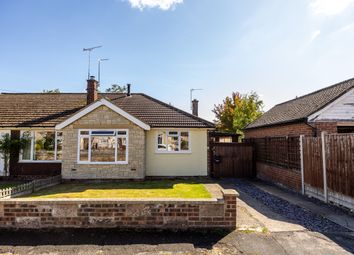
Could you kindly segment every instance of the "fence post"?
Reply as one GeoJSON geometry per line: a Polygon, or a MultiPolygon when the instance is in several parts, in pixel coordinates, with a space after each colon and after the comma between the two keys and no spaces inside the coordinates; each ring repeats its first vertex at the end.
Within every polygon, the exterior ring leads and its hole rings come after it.
{"type": "Polygon", "coordinates": [[[300,155],[301,171],[301,183],[302,195],[305,195],[305,189],[304,172],[304,158],[303,143],[304,135],[300,135],[299,141],[300,143],[300,155]]]}
{"type": "Polygon", "coordinates": [[[324,196],[324,200],[327,204],[328,202],[328,198],[327,181],[327,177],[326,160],[326,132],[322,131],[324,132],[321,132],[321,136],[322,152],[322,158],[323,176],[323,184],[324,196]]]}

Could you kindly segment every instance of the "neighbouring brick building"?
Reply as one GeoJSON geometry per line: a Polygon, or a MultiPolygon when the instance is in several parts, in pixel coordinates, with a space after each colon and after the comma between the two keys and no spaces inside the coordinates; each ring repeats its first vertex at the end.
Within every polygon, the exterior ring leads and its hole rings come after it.
{"type": "Polygon", "coordinates": [[[333,85],[311,93],[277,105],[272,108],[252,123],[245,128],[245,138],[254,142],[256,146],[257,156],[257,177],[263,179],[277,183],[297,191],[301,190],[301,184],[299,142],[299,135],[310,136],[319,136],[323,131],[329,133],[354,133],[354,79],[350,79],[333,85]]]}
{"type": "Polygon", "coordinates": [[[354,79],[350,79],[297,98],[283,103],[278,104],[265,113],[259,118],[246,127],[245,134],[246,138],[282,136],[296,136],[300,135],[313,136],[317,136],[323,131],[330,133],[343,133],[354,132],[354,79]]]}

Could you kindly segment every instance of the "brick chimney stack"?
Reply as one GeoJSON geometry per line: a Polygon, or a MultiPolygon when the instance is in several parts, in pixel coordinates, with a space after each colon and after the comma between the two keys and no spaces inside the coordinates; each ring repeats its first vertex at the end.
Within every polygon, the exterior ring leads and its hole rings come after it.
{"type": "Polygon", "coordinates": [[[192,102],[192,113],[193,115],[198,116],[198,105],[199,101],[196,99],[195,98],[192,102]]]}
{"type": "Polygon", "coordinates": [[[90,79],[87,80],[87,105],[88,105],[94,102],[98,99],[98,92],[97,90],[98,82],[96,81],[94,76],[90,76],[90,79]]]}

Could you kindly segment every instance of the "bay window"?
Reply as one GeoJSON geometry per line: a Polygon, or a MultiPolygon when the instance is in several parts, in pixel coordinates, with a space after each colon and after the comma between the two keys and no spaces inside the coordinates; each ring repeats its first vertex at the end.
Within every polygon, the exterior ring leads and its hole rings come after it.
{"type": "Polygon", "coordinates": [[[78,149],[78,163],[92,163],[103,164],[107,163],[126,164],[128,163],[128,130],[79,130],[78,149]]]}
{"type": "Polygon", "coordinates": [[[159,152],[169,152],[171,153],[176,152],[174,153],[183,152],[190,152],[190,147],[189,132],[187,131],[158,131],[157,138],[157,147],[156,151],[159,152]]]}
{"type": "Polygon", "coordinates": [[[21,131],[21,136],[27,139],[24,147],[21,152],[20,157],[21,161],[57,161],[62,159],[61,154],[62,156],[62,132],[50,131],[45,131],[39,130],[37,131],[21,131]]]}

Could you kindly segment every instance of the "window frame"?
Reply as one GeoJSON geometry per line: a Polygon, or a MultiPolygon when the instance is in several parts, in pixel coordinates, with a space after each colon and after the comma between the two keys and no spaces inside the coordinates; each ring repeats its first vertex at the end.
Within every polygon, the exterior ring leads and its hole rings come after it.
{"type": "Polygon", "coordinates": [[[128,164],[129,160],[129,129],[80,129],[78,130],[77,141],[77,164],[99,165],[124,165],[128,164]],[[95,135],[91,135],[92,131],[112,131],[116,132],[115,139],[115,161],[111,162],[91,162],[91,138],[96,136],[95,135]],[[126,160],[124,161],[117,161],[117,150],[118,152],[117,139],[119,138],[126,138],[126,160]],[[88,147],[88,161],[81,161],[80,158],[80,144],[81,138],[85,138],[84,137],[88,138],[89,142],[88,147]],[[120,135],[117,133],[121,131],[125,131],[127,133],[124,135],[120,135]],[[89,132],[89,134],[81,135],[81,131],[85,131],[89,132]]]}
{"type": "Polygon", "coordinates": [[[159,129],[161,130],[157,130],[155,137],[155,153],[160,154],[188,154],[192,153],[191,144],[191,134],[190,130],[183,130],[167,129],[169,130],[159,129]],[[168,151],[167,146],[168,146],[168,142],[169,132],[177,132],[178,140],[178,146],[179,150],[177,151],[168,151]],[[165,132],[166,148],[165,150],[159,150],[158,147],[158,137],[160,132],[165,132]],[[188,150],[181,150],[181,133],[182,133],[184,132],[188,133],[188,150]]]}
{"type": "MultiPolygon", "coordinates": [[[[30,159],[23,159],[23,150],[20,150],[19,155],[19,163],[60,163],[63,161],[59,159],[57,159],[57,144],[58,138],[57,133],[63,133],[62,131],[52,130],[43,130],[38,129],[34,130],[20,130],[20,137],[22,137],[24,132],[30,132],[31,141],[30,154],[30,159]],[[55,139],[54,146],[54,160],[35,160],[34,157],[34,152],[35,136],[35,132],[54,132],[55,134],[54,141],[55,139]]],[[[63,134],[62,137],[61,139],[63,139],[63,134]]]]}

